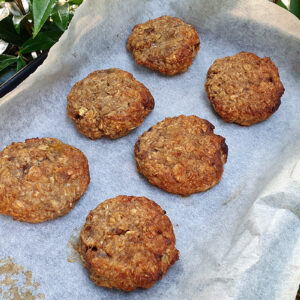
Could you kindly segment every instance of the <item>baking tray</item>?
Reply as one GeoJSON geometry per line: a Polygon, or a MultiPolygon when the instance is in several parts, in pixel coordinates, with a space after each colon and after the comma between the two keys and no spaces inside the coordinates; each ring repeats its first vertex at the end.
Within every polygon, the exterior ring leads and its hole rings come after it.
{"type": "MultiPolygon", "coordinates": [[[[32,272],[32,282],[40,284],[37,288],[31,287],[32,295],[44,294],[46,299],[226,299],[294,299],[300,279],[300,246],[299,195],[300,126],[299,122],[300,68],[299,62],[300,50],[299,21],[289,13],[267,1],[256,0],[216,1],[157,1],[120,0],[96,1],[86,0],[77,11],[68,29],[50,51],[47,60],[26,80],[0,101],[0,143],[1,149],[15,141],[22,141],[26,138],[53,136],[82,150],[90,162],[91,182],[86,193],[68,215],[52,221],[39,224],[29,224],[17,222],[6,216],[0,216],[0,260],[11,258],[14,263],[32,272]],[[173,224],[181,259],[171,268],[165,277],[148,290],[139,290],[128,294],[95,286],[88,278],[88,274],[79,261],[70,257],[73,252],[70,245],[76,237],[89,211],[105,200],[119,194],[145,196],[157,202],[167,213],[173,224]],[[149,184],[136,170],[133,152],[133,147],[139,136],[152,125],[168,116],[174,116],[195,114],[208,120],[215,125],[215,133],[224,136],[229,148],[229,155],[221,182],[209,191],[185,197],[169,194],[149,184]],[[105,139],[93,141],[78,133],[74,125],[66,116],[66,98],[72,86],[95,69],[104,69],[116,67],[129,71],[150,90],[156,102],[154,110],[147,117],[142,125],[127,136],[113,141],[105,139]],[[215,114],[209,103],[204,88],[206,72],[215,59],[247,50],[262,56],[270,56],[277,65],[286,90],[279,110],[266,121],[248,128],[225,123],[215,114]],[[201,42],[200,50],[188,72],[172,77],[166,77],[136,65],[130,53],[126,52],[126,41],[134,25],[164,14],[177,16],[194,25],[199,33],[201,42]]],[[[27,285],[19,283],[25,290],[27,285]]]]}

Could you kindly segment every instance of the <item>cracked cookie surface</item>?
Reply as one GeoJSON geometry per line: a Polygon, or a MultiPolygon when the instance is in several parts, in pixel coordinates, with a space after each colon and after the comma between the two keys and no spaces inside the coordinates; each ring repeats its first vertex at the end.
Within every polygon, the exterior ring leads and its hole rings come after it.
{"type": "Polygon", "coordinates": [[[0,154],[0,213],[6,215],[10,215],[16,220],[33,223],[43,222],[67,214],[86,191],[90,179],[89,172],[88,161],[81,151],[54,138],[34,138],[28,139],[23,142],[13,143],[5,148],[0,154]]]}
{"type": "Polygon", "coordinates": [[[241,52],[233,56],[217,59],[209,69],[207,75],[207,80],[205,84],[205,88],[207,92],[210,101],[215,110],[226,122],[235,123],[245,126],[249,126],[262,121],[271,116],[279,107],[281,102],[280,99],[284,92],[284,88],[280,80],[278,70],[275,64],[267,57],[261,58],[252,53],[246,52],[241,52]]]}
{"type": "Polygon", "coordinates": [[[170,266],[176,262],[179,257],[179,253],[175,246],[175,238],[172,223],[158,204],[144,197],[124,196],[118,196],[114,198],[106,200],[89,213],[87,217],[86,222],[80,234],[79,251],[83,264],[89,271],[91,280],[100,286],[121,289],[125,291],[131,291],[137,288],[149,288],[166,274],[170,266]]]}
{"type": "Polygon", "coordinates": [[[133,29],[131,34],[128,39],[127,44],[127,48],[132,54],[137,64],[145,66],[149,68],[160,72],[166,75],[173,75],[184,72],[188,69],[199,50],[200,46],[200,41],[197,32],[193,26],[186,23],[181,18],[166,16],[162,16],[158,18],[153,19],[141,24],[136,25],[133,29]]]}
{"type": "Polygon", "coordinates": [[[145,117],[151,112],[154,107],[154,100],[149,90],[141,83],[134,79],[133,75],[128,72],[115,68],[102,70],[92,72],[85,78],[74,85],[67,98],[67,113],[70,119],[73,120],[78,130],[91,139],[96,139],[105,136],[114,139],[127,135],[131,131],[142,124],[145,117]]]}
{"type": "Polygon", "coordinates": [[[150,183],[168,192],[187,196],[193,193],[205,191],[218,183],[222,177],[223,171],[223,165],[226,163],[228,150],[227,146],[223,137],[213,133],[214,126],[209,122],[196,116],[186,116],[182,115],[177,117],[167,118],[153,126],[147,131],[142,134],[135,145],[135,158],[138,171],[146,177],[150,183]]]}

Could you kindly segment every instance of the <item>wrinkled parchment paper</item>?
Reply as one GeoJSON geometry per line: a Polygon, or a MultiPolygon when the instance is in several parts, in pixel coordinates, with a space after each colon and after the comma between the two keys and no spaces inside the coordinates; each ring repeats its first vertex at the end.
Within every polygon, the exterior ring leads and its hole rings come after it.
{"type": "Polygon", "coordinates": [[[262,299],[294,299],[300,280],[300,65],[300,21],[284,10],[267,1],[257,0],[190,1],[86,0],[77,12],[68,30],[51,50],[47,59],[41,67],[15,90],[0,101],[0,143],[1,149],[12,142],[34,137],[56,137],[82,150],[88,158],[90,166],[91,182],[87,192],[69,214],[53,221],[35,225],[17,222],[6,216],[0,216],[0,259],[10,257],[18,264],[32,271],[33,279],[40,283],[37,293],[43,293],[47,299],[241,299],[245,300],[262,299]],[[173,223],[181,258],[169,271],[165,277],[149,290],[138,290],[129,294],[97,287],[89,280],[87,272],[78,261],[73,263],[68,262],[66,246],[74,231],[78,233],[89,211],[106,199],[121,194],[142,195],[154,200],[165,210],[173,223]],[[136,170],[133,152],[133,147],[138,137],[152,125],[168,116],[175,116],[180,114],[195,114],[212,122],[216,126],[215,133],[224,136],[229,147],[229,156],[221,182],[211,190],[184,198],[164,192],[148,183],[136,170]],[[93,142],[77,132],[74,125],[66,116],[66,97],[73,85],[93,70],[116,67],[129,71],[149,88],[156,101],[155,108],[140,127],[127,136],[117,140],[101,139],[93,142]],[[279,110],[266,121],[248,128],[225,123],[213,112],[204,90],[206,72],[215,59],[243,51],[256,52],[260,56],[270,56],[277,65],[286,90],[279,110]],[[132,57],[126,50],[126,41],[134,25],[164,14],[177,16],[194,25],[199,33],[201,42],[200,50],[188,72],[172,77],[166,77],[136,65],[132,57]]]}

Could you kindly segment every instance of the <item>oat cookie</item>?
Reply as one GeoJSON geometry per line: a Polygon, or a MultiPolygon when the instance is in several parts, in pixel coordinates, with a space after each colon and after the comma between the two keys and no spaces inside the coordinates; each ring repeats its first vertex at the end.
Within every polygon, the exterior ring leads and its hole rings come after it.
{"type": "Polygon", "coordinates": [[[0,213],[6,215],[10,215],[16,220],[33,223],[43,222],[67,214],[86,191],[90,179],[88,163],[87,159],[81,151],[54,138],[34,138],[28,139],[23,142],[13,143],[5,148],[0,154],[0,213]]]}
{"type": "Polygon", "coordinates": [[[124,196],[119,196],[105,201],[92,210],[87,217],[86,222],[80,234],[79,251],[83,264],[89,271],[90,277],[97,285],[112,288],[121,289],[125,291],[131,291],[137,288],[149,288],[166,274],[170,266],[176,262],[179,258],[179,253],[175,246],[175,238],[171,222],[159,205],[153,201],[144,197],[124,196]]]}
{"type": "Polygon", "coordinates": [[[153,19],[141,24],[136,25],[133,29],[127,43],[127,49],[132,53],[137,64],[145,66],[153,70],[156,70],[166,75],[173,75],[184,72],[188,69],[199,50],[200,46],[200,41],[197,32],[193,26],[186,23],[181,18],[166,16],[162,16],[158,18],[153,19]]]}
{"type": "Polygon", "coordinates": [[[227,159],[228,148],[223,137],[213,133],[214,126],[209,122],[196,116],[186,116],[182,115],[177,117],[167,118],[153,126],[147,131],[142,134],[135,145],[135,157],[138,171],[146,177],[149,182],[168,192],[187,196],[193,193],[205,191],[218,183],[222,177],[223,167],[227,159]]]}
{"type": "Polygon", "coordinates": [[[209,69],[207,75],[207,80],[205,86],[209,99],[216,112],[227,122],[233,122],[245,126],[249,126],[262,121],[268,118],[277,110],[281,103],[280,98],[284,92],[284,88],[280,80],[278,70],[274,63],[267,57],[261,58],[252,53],[246,52],[241,52],[231,57],[226,57],[221,59],[217,59],[209,69]]]}
{"type": "Polygon", "coordinates": [[[115,68],[106,70],[96,71],[89,74],[87,77],[75,84],[68,96],[67,112],[70,119],[74,121],[77,128],[80,132],[92,139],[96,139],[105,136],[114,139],[124,136],[137,127],[140,126],[146,116],[151,112],[154,107],[154,100],[148,89],[141,83],[134,79],[133,75],[125,71],[115,68]]]}

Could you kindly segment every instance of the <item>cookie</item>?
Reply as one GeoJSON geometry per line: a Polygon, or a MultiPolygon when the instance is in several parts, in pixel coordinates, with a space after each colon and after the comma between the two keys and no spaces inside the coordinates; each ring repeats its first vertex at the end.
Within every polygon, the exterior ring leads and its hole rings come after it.
{"type": "Polygon", "coordinates": [[[245,126],[249,126],[262,121],[270,117],[279,107],[281,102],[280,99],[284,92],[283,84],[281,83],[277,67],[268,57],[261,58],[252,53],[246,52],[241,52],[231,57],[226,57],[221,59],[217,59],[209,69],[207,75],[207,79],[205,86],[209,99],[216,112],[227,122],[234,123],[245,126]]]}
{"type": "Polygon", "coordinates": [[[154,107],[154,100],[149,90],[141,83],[134,79],[133,75],[125,71],[115,68],[106,70],[96,71],[91,73],[85,78],[74,85],[67,98],[67,113],[70,119],[74,121],[76,126],[79,131],[91,139],[96,139],[105,136],[114,139],[127,135],[131,131],[142,124],[145,117],[151,112],[154,107]]]}
{"type": "Polygon", "coordinates": [[[28,139],[23,142],[13,143],[5,148],[0,154],[0,213],[6,215],[10,215],[16,220],[33,223],[43,222],[67,214],[86,191],[90,180],[88,162],[85,156],[81,151],[54,138],[34,138],[28,139]]]}
{"type": "Polygon", "coordinates": [[[91,280],[95,282],[95,284],[109,288],[117,288],[128,292],[138,288],[150,288],[154,283],[165,275],[170,267],[179,259],[179,253],[175,246],[175,238],[171,222],[159,205],[153,201],[144,197],[124,196],[118,196],[114,198],[106,200],[89,213],[86,219],[86,222],[80,234],[79,245],[79,251],[83,264],[89,271],[91,280]]]}
{"type": "Polygon", "coordinates": [[[147,131],[142,134],[135,145],[135,155],[137,170],[148,179],[149,182],[168,192],[185,196],[210,189],[220,181],[223,171],[223,166],[226,162],[227,158],[228,148],[223,137],[213,133],[214,126],[209,122],[196,116],[186,116],[182,115],[177,117],[167,118],[153,126],[147,131]]]}
{"type": "Polygon", "coordinates": [[[166,16],[162,16],[158,18],[153,19],[141,24],[136,25],[133,29],[131,34],[128,39],[127,44],[127,49],[132,53],[137,64],[145,66],[149,68],[160,72],[166,75],[173,75],[184,72],[188,69],[199,50],[200,46],[200,41],[197,32],[193,26],[186,23],[181,18],[166,16]]]}

